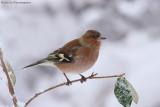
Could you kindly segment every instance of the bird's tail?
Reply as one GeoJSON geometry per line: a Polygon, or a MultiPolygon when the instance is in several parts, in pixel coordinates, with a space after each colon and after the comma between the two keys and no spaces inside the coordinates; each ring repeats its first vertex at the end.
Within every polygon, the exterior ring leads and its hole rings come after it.
{"type": "Polygon", "coordinates": [[[41,60],[36,62],[27,66],[23,67],[23,69],[26,68],[30,67],[44,63],[48,60],[45,59],[43,59],[41,60]]]}

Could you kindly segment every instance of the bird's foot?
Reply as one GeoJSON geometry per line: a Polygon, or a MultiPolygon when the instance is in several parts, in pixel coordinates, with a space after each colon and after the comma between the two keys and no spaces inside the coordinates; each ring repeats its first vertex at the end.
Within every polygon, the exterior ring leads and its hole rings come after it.
{"type": "Polygon", "coordinates": [[[63,73],[67,80],[66,84],[67,86],[72,85],[72,82],[70,81],[65,73],[63,73]]]}
{"type": "Polygon", "coordinates": [[[66,84],[67,86],[72,85],[72,83],[68,78],[66,84]]]}
{"type": "Polygon", "coordinates": [[[86,79],[83,75],[79,74],[81,77],[80,83],[81,82],[82,83],[87,81],[87,77],[86,79]]]}

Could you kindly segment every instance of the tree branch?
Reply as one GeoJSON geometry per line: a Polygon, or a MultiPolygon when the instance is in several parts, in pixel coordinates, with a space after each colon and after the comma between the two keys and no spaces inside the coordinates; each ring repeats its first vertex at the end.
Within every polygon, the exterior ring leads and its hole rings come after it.
{"type": "MultiPolygon", "coordinates": [[[[17,102],[17,100],[15,94],[14,89],[12,85],[12,83],[8,74],[7,69],[3,60],[3,54],[1,50],[1,47],[0,50],[0,59],[1,65],[6,76],[8,81],[7,80],[8,84],[8,88],[10,93],[11,94],[13,103],[15,107],[18,107],[17,102]]],[[[28,104],[29,104],[36,98],[40,95],[52,90],[59,87],[63,86],[67,84],[67,82],[63,82],[65,83],[62,83],[58,85],[51,87],[43,91],[37,93],[32,97],[25,103],[24,107],[28,106],[28,104]]],[[[93,72],[90,76],[86,77],[86,79],[96,79],[111,78],[118,77],[122,77],[126,74],[125,73],[118,75],[109,76],[105,76],[95,77],[99,74],[98,73],[94,74],[93,72]]],[[[76,82],[81,81],[81,79],[75,79],[77,80],[72,80],[71,83],[75,83],[76,82]]]]}
{"type": "MultiPolygon", "coordinates": [[[[37,93],[26,102],[24,107],[28,106],[28,104],[29,104],[36,98],[40,95],[45,93],[56,88],[66,85],[68,83],[64,82],[66,83],[62,83],[58,85],[51,87],[41,92],[39,92],[37,93]]],[[[86,77],[86,79],[96,79],[109,78],[119,77],[123,77],[125,74],[125,73],[118,75],[108,76],[94,77],[99,73],[94,74],[93,72],[90,76],[86,77]]],[[[70,82],[74,83],[82,80],[80,79],[75,79],[77,80],[73,80],[70,82]]]]}
{"type": "Polygon", "coordinates": [[[13,87],[9,76],[5,65],[3,59],[3,54],[1,50],[1,47],[0,50],[0,59],[1,65],[5,74],[7,78],[8,86],[7,84],[10,94],[11,94],[13,103],[15,107],[18,107],[17,102],[16,96],[15,95],[14,88],[13,87]]]}

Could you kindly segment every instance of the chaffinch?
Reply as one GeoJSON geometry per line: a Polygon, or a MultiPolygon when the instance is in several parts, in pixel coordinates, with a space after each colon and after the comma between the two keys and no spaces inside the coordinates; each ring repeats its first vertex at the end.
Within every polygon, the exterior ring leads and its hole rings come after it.
{"type": "Polygon", "coordinates": [[[71,85],[71,83],[66,74],[64,73],[78,73],[81,77],[81,83],[82,83],[87,80],[86,79],[83,75],[79,74],[86,71],[94,65],[99,55],[99,51],[101,44],[101,40],[107,39],[106,38],[101,36],[101,35],[98,31],[92,30],[88,30],[87,32],[78,39],[73,40],[69,42],[62,47],[57,50],[56,50],[50,54],[45,58],[36,62],[25,67],[24,68],[30,67],[36,65],[41,65],[54,66],[58,68],[59,70],[59,71],[63,72],[63,73],[67,80],[67,84],[65,85],[71,85]]]}

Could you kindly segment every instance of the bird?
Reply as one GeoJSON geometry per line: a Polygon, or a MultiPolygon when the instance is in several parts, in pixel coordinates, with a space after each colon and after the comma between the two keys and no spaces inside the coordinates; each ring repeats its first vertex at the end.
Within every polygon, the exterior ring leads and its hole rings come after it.
{"type": "Polygon", "coordinates": [[[66,73],[73,73],[78,74],[82,77],[81,78],[80,82],[82,83],[86,81],[86,78],[80,73],[82,73],[88,70],[94,65],[97,60],[99,55],[99,51],[101,46],[101,41],[107,38],[104,37],[102,36],[101,35],[98,31],[94,30],[88,30],[79,38],[71,41],[67,43],[62,47],[56,50],[51,53],[45,58],[34,63],[24,67],[25,68],[31,67],[37,65],[48,66],[52,66],[56,67],[59,71],[63,73],[67,81],[66,84],[68,86],[72,84],[68,77],[67,77],[66,73]]]}

